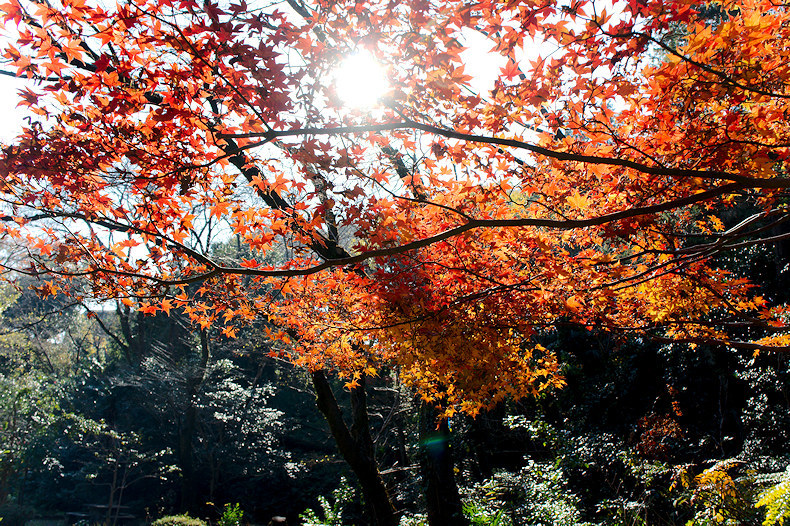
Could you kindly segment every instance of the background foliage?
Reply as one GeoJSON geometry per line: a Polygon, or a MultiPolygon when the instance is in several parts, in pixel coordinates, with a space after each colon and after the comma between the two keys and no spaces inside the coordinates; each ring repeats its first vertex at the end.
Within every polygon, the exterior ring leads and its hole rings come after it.
{"type": "Polygon", "coordinates": [[[788,290],[790,129],[788,125],[790,8],[763,0],[702,4],[689,0],[621,2],[616,13],[597,2],[335,1],[266,3],[160,0],[94,4],[81,0],[7,0],[0,12],[14,38],[0,41],[1,73],[30,80],[20,96],[31,117],[14,142],[1,148],[0,217],[0,510],[4,525],[59,516],[107,526],[158,519],[167,524],[268,522],[276,516],[314,524],[685,525],[782,523],[788,514],[790,295],[788,290]],[[365,50],[380,60],[393,85],[370,111],[345,106],[329,76],[345,55],[365,50]],[[484,37],[504,64],[487,90],[474,93],[462,43],[470,32],[484,37]],[[529,61],[522,55],[537,34],[554,51],[529,61]]]}

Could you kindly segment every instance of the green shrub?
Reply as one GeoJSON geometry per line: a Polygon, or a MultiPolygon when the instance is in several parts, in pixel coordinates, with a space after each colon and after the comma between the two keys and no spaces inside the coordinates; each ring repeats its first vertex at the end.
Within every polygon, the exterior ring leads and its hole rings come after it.
{"type": "Polygon", "coordinates": [[[178,515],[166,516],[156,520],[152,524],[152,526],[207,526],[206,522],[200,519],[190,517],[187,513],[182,515],[178,515]]]}
{"type": "Polygon", "coordinates": [[[233,504],[227,503],[224,506],[222,515],[218,523],[219,526],[240,526],[243,515],[243,512],[240,508],[240,503],[233,504]]]}
{"type": "Polygon", "coordinates": [[[334,501],[333,505],[325,496],[319,496],[318,501],[322,511],[323,518],[312,509],[307,509],[299,515],[300,519],[305,526],[343,526],[343,512],[346,506],[354,500],[354,492],[352,488],[345,477],[341,477],[339,487],[333,491],[334,501]]]}
{"type": "Polygon", "coordinates": [[[502,509],[494,511],[483,505],[480,505],[476,502],[470,501],[463,504],[463,510],[464,514],[469,520],[472,526],[500,526],[506,523],[506,518],[502,509]]]}
{"type": "Polygon", "coordinates": [[[539,524],[545,526],[584,526],[579,507],[579,499],[568,487],[565,472],[555,463],[528,460],[520,471],[499,471],[486,481],[463,489],[464,497],[464,512],[471,523],[475,526],[514,526],[518,524],[539,524]]]}
{"type": "Polygon", "coordinates": [[[783,525],[786,519],[790,518],[790,466],[784,472],[772,473],[758,478],[758,483],[772,483],[771,486],[760,493],[756,507],[766,507],[766,517],[763,523],[764,526],[771,526],[776,524],[783,525]]]}

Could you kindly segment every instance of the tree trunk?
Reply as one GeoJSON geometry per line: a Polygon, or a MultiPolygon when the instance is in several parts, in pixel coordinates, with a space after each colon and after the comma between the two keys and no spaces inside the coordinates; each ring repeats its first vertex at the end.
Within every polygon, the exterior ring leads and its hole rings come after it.
{"type": "Polygon", "coordinates": [[[111,526],[112,522],[112,513],[115,502],[114,499],[115,493],[117,486],[118,466],[117,461],[113,465],[113,475],[108,498],[107,510],[104,522],[105,526],[111,526]]]}
{"type": "Polygon", "coordinates": [[[419,416],[420,446],[420,463],[423,479],[428,519],[428,523],[432,526],[468,526],[469,522],[464,516],[460,497],[454,476],[454,468],[450,445],[450,431],[447,419],[439,420],[436,410],[432,405],[421,402],[419,416]]]}
{"type": "Polygon", "coordinates": [[[316,395],[317,406],[327,421],[339,451],[360,482],[367,510],[370,516],[370,524],[377,526],[396,526],[399,522],[399,518],[377,466],[374,453],[374,447],[369,427],[364,379],[361,385],[351,391],[352,423],[350,429],[346,424],[339,406],[324,372],[315,370],[311,376],[316,395]]]}

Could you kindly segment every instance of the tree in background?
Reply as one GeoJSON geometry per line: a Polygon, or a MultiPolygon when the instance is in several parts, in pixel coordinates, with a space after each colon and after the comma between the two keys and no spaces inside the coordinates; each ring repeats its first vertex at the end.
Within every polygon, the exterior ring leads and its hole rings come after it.
{"type": "Polygon", "coordinates": [[[269,332],[283,343],[281,353],[310,370],[318,399],[342,453],[360,479],[375,524],[394,524],[397,517],[375,464],[365,400],[366,379],[388,366],[447,418],[458,411],[473,415],[507,398],[518,398],[563,385],[556,356],[538,340],[544,330],[562,322],[678,343],[718,343],[758,351],[787,350],[786,304],[757,295],[738,269],[716,263],[722,253],[743,260],[749,248],[785,240],[788,139],[787,118],[787,9],[767,2],[720,2],[715,18],[692,2],[629,2],[615,14],[595,3],[405,2],[288,2],[281,7],[179,0],[97,6],[74,0],[54,4],[13,0],[2,5],[6,21],[16,23],[20,35],[2,48],[12,73],[37,81],[22,97],[36,119],[2,155],[3,238],[24,246],[29,256],[16,270],[39,278],[42,295],[58,293],[69,278],[88,278],[93,286],[74,299],[115,299],[146,314],[183,310],[200,331],[216,324],[231,337],[246,323],[265,317],[279,328],[269,332]],[[392,90],[371,112],[345,108],[329,78],[343,56],[363,49],[386,67],[392,90]],[[462,53],[468,32],[482,33],[506,63],[490,92],[473,93],[462,53]],[[220,259],[209,248],[217,227],[249,249],[240,262],[220,259]],[[351,391],[351,425],[346,424],[324,372],[337,371],[351,391]],[[532,60],[519,60],[534,36],[550,51],[532,60]],[[277,263],[269,256],[284,249],[288,257],[277,263]]]}
{"type": "Polygon", "coordinates": [[[37,513],[62,512],[85,513],[90,505],[124,506],[94,519],[112,523],[146,515],[145,510],[179,509],[204,514],[208,500],[221,502],[242,497],[257,504],[249,512],[295,515],[307,506],[311,496],[303,487],[327,488],[326,483],[316,484],[317,473],[336,473],[338,468],[316,462],[332,450],[323,433],[303,429],[312,421],[294,413],[312,402],[308,396],[288,395],[299,379],[283,378],[293,369],[279,366],[259,349],[269,343],[256,337],[256,330],[247,329],[245,342],[210,335],[210,353],[185,331],[182,317],[107,310],[90,316],[56,308],[64,298],[39,299],[37,295],[19,294],[10,289],[3,309],[4,332],[0,341],[0,437],[0,517],[12,526],[29,520],[37,513]],[[300,447],[290,443],[286,452],[279,439],[287,430],[305,440],[300,447]],[[26,349],[42,345],[50,359],[40,360],[26,349]],[[125,346],[124,323],[132,334],[146,336],[125,346]],[[68,337],[80,334],[89,326],[91,339],[68,337]],[[280,401],[273,407],[275,384],[280,401]],[[53,372],[49,364],[66,364],[53,372]],[[267,491],[267,487],[283,486],[283,490],[267,491]],[[97,347],[87,348],[85,341],[93,342],[97,347]]]}

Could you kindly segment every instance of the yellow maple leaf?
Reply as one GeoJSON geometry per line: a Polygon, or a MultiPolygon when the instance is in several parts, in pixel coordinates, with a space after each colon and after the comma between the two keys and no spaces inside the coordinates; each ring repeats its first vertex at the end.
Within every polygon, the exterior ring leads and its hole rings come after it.
{"type": "Polygon", "coordinates": [[[574,193],[565,199],[570,206],[579,210],[586,210],[591,205],[589,200],[586,196],[582,196],[577,190],[573,192],[574,193]]]}

